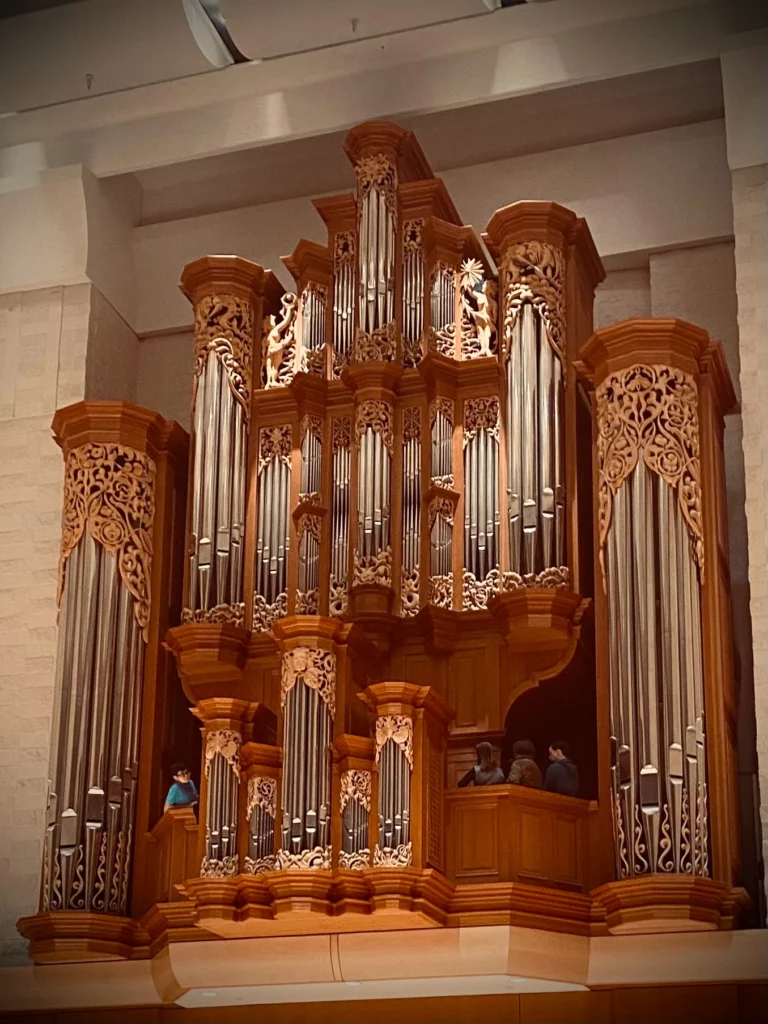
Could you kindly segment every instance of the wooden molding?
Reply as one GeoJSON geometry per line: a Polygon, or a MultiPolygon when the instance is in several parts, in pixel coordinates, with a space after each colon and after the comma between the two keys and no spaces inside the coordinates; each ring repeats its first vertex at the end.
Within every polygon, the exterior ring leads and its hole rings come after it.
{"type": "Polygon", "coordinates": [[[702,360],[711,345],[706,331],[683,320],[671,318],[634,318],[610,325],[595,332],[580,348],[577,368],[582,379],[588,387],[596,387],[611,373],[635,364],[659,364],[672,366],[698,376],[702,360]]]}
{"type": "Polygon", "coordinates": [[[356,126],[346,134],[343,150],[354,165],[363,157],[385,155],[397,168],[399,181],[404,182],[417,181],[433,178],[433,172],[413,132],[391,122],[371,120],[356,126]]]}
{"type": "Polygon", "coordinates": [[[186,264],[181,276],[180,289],[194,306],[203,297],[220,292],[233,294],[255,306],[262,297],[271,305],[279,305],[283,292],[282,286],[274,274],[251,261],[238,256],[228,255],[208,255],[186,264]]]}

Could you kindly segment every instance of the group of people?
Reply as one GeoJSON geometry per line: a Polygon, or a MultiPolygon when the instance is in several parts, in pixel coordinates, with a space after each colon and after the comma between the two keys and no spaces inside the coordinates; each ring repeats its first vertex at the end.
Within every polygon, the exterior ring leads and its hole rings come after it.
{"type": "Polygon", "coordinates": [[[548,753],[550,763],[544,776],[536,762],[535,745],[529,740],[518,740],[513,747],[513,758],[507,778],[496,762],[491,744],[483,741],[476,746],[477,764],[466,773],[458,783],[458,787],[495,785],[509,783],[571,796],[578,796],[579,776],[577,767],[569,757],[569,744],[563,740],[551,740],[548,753]]]}

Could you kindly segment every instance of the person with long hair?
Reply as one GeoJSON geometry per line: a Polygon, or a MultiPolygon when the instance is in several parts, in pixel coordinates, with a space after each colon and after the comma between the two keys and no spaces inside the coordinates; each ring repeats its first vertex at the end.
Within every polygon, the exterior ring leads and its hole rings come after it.
{"type": "Polygon", "coordinates": [[[463,788],[471,785],[478,786],[495,785],[504,783],[504,776],[493,755],[493,748],[489,742],[483,741],[476,745],[477,762],[458,783],[459,788],[463,788]]]}

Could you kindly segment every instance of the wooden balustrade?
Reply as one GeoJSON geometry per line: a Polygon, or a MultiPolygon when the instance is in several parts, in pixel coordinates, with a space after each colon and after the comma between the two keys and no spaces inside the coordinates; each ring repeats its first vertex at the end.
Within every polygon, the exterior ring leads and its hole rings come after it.
{"type": "Polygon", "coordinates": [[[597,802],[512,785],[446,791],[445,795],[446,819],[447,872],[449,878],[459,884],[498,882],[521,882],[577,891],[588,890],[592,884],[588,847],[597,822],[597,802]]]}

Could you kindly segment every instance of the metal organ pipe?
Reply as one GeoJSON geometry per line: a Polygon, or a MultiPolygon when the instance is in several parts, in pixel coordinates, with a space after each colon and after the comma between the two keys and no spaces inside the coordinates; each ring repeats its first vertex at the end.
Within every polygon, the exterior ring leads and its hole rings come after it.
{"type": "Polygon", "coordinates": [[[511,572],[531,579],[549,568],[563,566],[565,554],[565,508],[563,454],[563,370],[561,360],[549,338],[547,325],[540,311],[529,301],[524,301],[510,329],[506,374],[506,408],[508,523],[511,572]]]}

